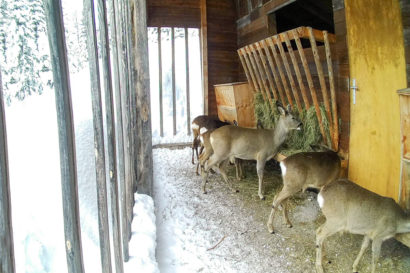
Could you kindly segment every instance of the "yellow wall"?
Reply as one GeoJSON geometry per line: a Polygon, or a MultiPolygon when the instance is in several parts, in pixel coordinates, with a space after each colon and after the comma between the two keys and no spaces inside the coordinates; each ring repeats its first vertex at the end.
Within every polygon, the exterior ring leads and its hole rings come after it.
{"type": "Polygon", "coordinates": [[[406,87],[406,77],[403,36],[400,8],[398,0],[345,0],[348,45],[351,79],[355,78],[359,89],[356,93],[356,104],[353,105],[351,96],[351,120],[349,166],[349,179],[379,194],[395,198],[397,201],[400,177],[400,124],[399,101],[396,91],[406,87]]]}

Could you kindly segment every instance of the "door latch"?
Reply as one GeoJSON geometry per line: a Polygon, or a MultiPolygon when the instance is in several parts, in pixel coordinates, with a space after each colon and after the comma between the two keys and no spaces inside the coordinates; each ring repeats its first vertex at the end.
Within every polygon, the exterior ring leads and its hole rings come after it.
{"type": "Polygon", "coordinates": [[[352,91],[352,99],[354,105],[356,102],[356,91],[359,89],[357,85],[356,84],[356,79],[353,79],[351,80],[352,84],[350,87],[350,88],[352,91]]]}

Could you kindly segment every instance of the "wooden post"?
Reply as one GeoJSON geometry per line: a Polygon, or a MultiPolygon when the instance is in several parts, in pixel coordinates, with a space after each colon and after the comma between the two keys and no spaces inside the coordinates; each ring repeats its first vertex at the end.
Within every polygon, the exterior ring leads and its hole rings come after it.
{"type": "Polygon", "coordinates": [[[290,54],[291,59],[295,72],[302,95],[303,100],[305,105],[305,108],[306,110],[310,108],[310,104],[307,96],[306,91],[302,78],[299,68],[299,66],[296,60],[296,58],[292,47],[287,33],[284,33],[285,42],[288,50],[289,56],[290,54]]]}
{"type": "Polygon", "coordinates": [[[191,133],[191,126],[190,107],[190,83],[189,64],[189,36],[188,29],[186,28],[184,29],[185,35],[185,53],[186,73],[186,97],[187,125],[187,134],[190,135],[191,133]]]}
{"type": "MultiPolygon", "coordinates": [[[[333,129],[333,121],[332,119],[330,107],[329,100],[326,88],[326,85],[323,73],[323,69],[320,60],[315,38],[313,32],[312,28],[309,27],[308,29],[311,46],[317,70],[319,76],[319,80],[321,88],[324,103],[326,111],[328,121],[329,125],[329,130],[332,135],[333,129]]],[[[332,143],[329,144],[332,145],[332,143]]]]}
{"type": "Polygon", "coordinates": [[[240,60],[245,72],[245,74],[249,83],[253,90],[253,92],[257,92],[255,85],[255,84],[252,79],[249,71],[245,60],[243,54],[242,56],[241,50],[237,50],[240,60]]]}
{"type": "Polygon", "coordinates": [[[122,251],[124,255],[123,259],[126,260],[125,255],[128,250],[128,241],[125,234],[127,234],[126,213],[126,205],[125,183],[126,179],[125,170],[125,163],[124,140],[125,138],[123,134],[122,103],[121,104],[122,97],[121,93],[125,92],[125,88],[123,84],[125,82],[124,75],[119,71],[123,71],[122,60],[122,55],[119,53],[122,52],[122,45],[121,24],[119,18],[120,14],[119,5],[116,0],[112,0],[113,12],[112,21],[114,25],[112,39],[114,44],[113,48],[114,58],[114,73],[116,76],[115,101],[116,116],[117,128],[116,126],[118,155],[118,177],[120,189],[120,199],[121,201],[119,205],[121,209],[121,225],[122,251]]]}
{"type": "Polygon", "coordinates": [[[68,273],[84,273],[81,242],[80,229],[78,189],[75,159],[75,148],[73,120],[71,96],[67,56],[66,51],[65,34],[62,16],[62,11],[61,2],[56,0],[44,0],[44,7],[46,16],[47,28],[53,72],[59,138],[60,160],[63,210],[64,223],[65,243],[68,273]]]}
{"type": "Polygon", "coordinates": [[[201,48],[202,70],[202,79],[203,83],[204,101],[204,113],[207,114],[209,113],[209,107],[208,103],[209,99],[208,78],[208,52],[207,29],[207,4],[206,0],[200,0],[201,23],[201,48]]]}
{"type": "Polygon", "coordinates": [[[282,104],[282,105],[286,105],[286,100],[284,95],[283,92],[282,86],[278,75],[276,72],[275,65],[274,63],[268,47],[265,40],[261,40],[260,43],[264,49],[270,65],[272,72],[278,91],[282,104]]]}
{"type": "Polygon", "coordinates": [[[161,27],[158,27],[158,64],[159,70],[158,68],[159,74],[159,97],[160,117],[160,136],[162,137],[164,136],[163,121],[163,100],[162,71],[162,39],[161,34],[162,30],[161,27]]]}
{"type": "Polygon", "coordinates": [[[177,131],[176,118],[176,93],[175,74],[175,29],[173,26],[171,29],[171,45],[172,73],[172,99],[173,119],[173,135],[176,135],[177,131]]]}
{"type": "Polygon", "coordinates": [[[0,252],[0,271],[14,273],[15,271],[14,249],[13,238],[13,231],[11,209],[11,202],[9,176],[8,156],[7,145],[7,140],[4,97],[2,87],[1,68],[0,71],[0,224],[0,242],[2,242],[2,249],[0,252]]]}
{"type": "MultiPolygon", "coordinates": [[[[98,0],[98,11],[100,27],[100,39],[103,46],[101,50],[102,54],[104,87],[106,116],[107,137],[108,163],[110,181],[111,213],[111,223],[113,230],[113,243],[116,273],[121,273],[124,271],[123,266],[123,260],[121,247],[121,243],[119,205],[119,200],[118,195],[119,187],[117,177],[117,166],[116,164],[117,160],[115,134],[114,111],[113,89],[111,67],[110,48],[108,32],[109,32],[107,20],[108,19],[107,12],[106,0],[98,0]]],[[[112,39],[116,39],[115,35],[112,39]]]]}
{"type": "Polygon", "coordinates": [[[266,39],[267,42],[270,47],[273,54],[276,65],[277,68],[284,87],[285,93],[288,100],[288,102],[292,107],[293,108],[294,106],[292,98],[290,94],[289,88],[287,83],[286,78],[281,67],[282,65],[278,57],[272,37],[266,39]]]}
{"type": "Polygon", "coordinates": [[[99,225],[100,247],[100,251],[102,267],[102,272],[107,273],[112,272],[111,263],[110,241],[109,236],[108,214],[106,176],[105,160],[104,137],[103,128],[102,105],[100,83],[100,75],[97,44],[94,5],[94,0],[84,0],[84,10],[87,14],[86,18],[87,24],[87,44],[89,60],[89,68],[91,85],[92,105],[93,118],[94,136],[95,162],[95,166],[97,186],[97,193],[98,215],[99,225]]]}
{"type": "Polygon", "coordinates": [[[250,49],[247,45],[244,49],[251,63],[254,74],[259,86],[259,89],[263,97],[264,101],[267,101],[267,96],[266,98],[264,87],[262,81],[262,79],[257,68],[256,62],[250,49]]]}
{"type": "Polygon", "coordinates": [[[302,113],[303,110],[302,107],[298,93],[292,74],[287,58],[284,51],[282,43],[278,37],[279,36],[274,36],[273,38],[279,50],[285,69],[287,73],[288,77],[291,87],[292,92],[296,102],[297,107],[299,111],[299,113],[302,113]]]}
{"type": "Polygon", "coordinates": [[[316,115],[318,119],[319,126],[323,139],[327,145],[329,142],[323,126],[322,116],[320,110],[319,104],[315,88],[313,82],[309,67],[306,59],[302,45],[298,36],[295,30],[293,30],[293,34],[298,50],[304,69],[312,99],[314,107],[315,107],[316,115]]]}
{"type": "Polygon", "coordinates": [[[334,82],[333,68],[332,65],[331,54],[329,42],[328,33],[327,31],[323,31],[324,40],[326,55],[328,70],[329,84],[330,88],[331,100],[332,111],[333,121],[333,130],[332,134],[333,146],[336,151],[338,151],[339,133],[339,127],[336,98],[334,82]]]}
{"type": "Polygon", "coordinates": [[[129,107],[130,109],[129,100],[129,90],[128,71],[127,58],[128,50],[127,52],[126,38],[123,30],[125,27],[124,2],[119,0],[116,1],[118,8],[118,18],[117,33],[120,33],[119,45],[120,59],[120,71],[122,78],[121,83],[122,83],[120,95],[121,110],[122,110],[121,114],[123,123],[122,131],[123,135],[124,155],[124,180],[120,182],[121,190],[122,227],[123,231],[122,233],[123,253],[125,262],[129,261],[129,241],[131,234],[130,226],[131,222],[130,217],[129,206],[128,204],[132,202],[129,197],[129,193],[132,189],[128,186],[131,184],[131,152],[130,154],[131,145],[129,136],[130,126],[129,107]]]}
{"type": "Polygon", "coordinates": [[[247,55],[245,48],[243,48],[239,50],[241,52],[247,66],[249,72],[251,76],[252,80],[255,90],[255,92],[261,92],[261,88],[258,83],[256,79],[255,72],[253,69],[248,56],[247,55]]]}
{"type": "Polygon", "coordinates": [[[149,71],[148,48],[147,25],[146,2],[145,0],[133,0],[134,4],[132,18],[134,35],[133,36],[133,49],[132,51],[134,63],[134,73],[139,76],[134,78],[135,82],[137,98],[137,108],[138,116],[137,131],[139,147],[138,152],[138,175],[137,179],[138,183],[138,192],[152,196],[153,192],[153,169],[152,146],[151,120],[150,109],[150,90],[149,71]]]}

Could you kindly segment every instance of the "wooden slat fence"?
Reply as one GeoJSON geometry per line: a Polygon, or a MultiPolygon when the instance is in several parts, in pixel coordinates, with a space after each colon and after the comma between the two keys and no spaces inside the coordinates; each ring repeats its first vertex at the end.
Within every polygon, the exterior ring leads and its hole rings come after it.
{"type": "Polygon", "coordinates": [[[313,104],[318,120],[321,134],[326,144],[334,150],[338,150],[339,132],[337,106],[330,44],[336,42],[336,35],[307,27],[298,27],[251,44],[237,50],[239,57],[247,78],[254,92],[260,92],[264,100],[269,102],[273,111],[276,111],[274,101],[279,101],[284,105],[289,104],[300,113],[305,109],[309,109],[313,104]],[[330,133],[330,140],[327,136],[320,107],[323,103],[330,133]],[[310,48],[302,48],[301,39],[306,39],[310,41],[310,48]],[[315,65],[315,70],[310,67],[306,56],[310,57],[309,61],[315,65]],[[321,64],[325,59],[327,70],[321,64]],[[324,47],[318,46],[318,42],[324,43],[324,47]],[[317,93],[320,88],[321,93],[317,93]]]}

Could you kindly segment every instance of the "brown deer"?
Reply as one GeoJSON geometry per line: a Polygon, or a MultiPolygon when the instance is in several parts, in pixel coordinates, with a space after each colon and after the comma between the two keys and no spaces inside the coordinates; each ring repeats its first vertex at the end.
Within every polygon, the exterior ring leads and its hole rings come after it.
{"type": "MultiPolygon", "coordinates": [[[[210,142],[214,152],[209,158],[205,167],[203,174],[202,190],[206,194],[206,186],[208,175],[210,168],[217,166],[231,157],[248,160],[257,160],[257,171],[259,182],[258,194],[260,199],[264,200],[263,191],[263,174],[266,161],[272,158],[277,152],[279,147],[285,140],[290,130],[300,129],[302,123],[292,115],[290,105],[287,112],[280,104],[278,108],[280,116],[274,129],[255,129],[232,126],[224,126],[213,131],[210,136],[210,142]]],[[[236,191],[229,180],[223,168],[220,168],[220,172],[224,179],[232,190],[236,191]]]]}
{"type": "Polygon", "coordinates": [[[274,198],[271,211],[267,225],[270,233],[274,233],[273,220],[278,207],[283,203],[283,217],[288,227],[293,227],[288,217],[286,202],[288,198],[298,192],[303,191],[303,192],[308,188],[314,188],[318,189],[339,177],[341,161],[336,152],[329,150],[324,152],[303,152],[291,155],[279,163],[282,171],[283,184],[284,184],[282,189],[274,198]]]}
{"type": "Polygon", "coordinates": [[[192,164],[195,164],[194,159],[194,152],[196,152],[197,159],[199,160],[198,147],[199,147],[201,143],[199,137],[201,128],[205,128],[209,131],[226,125],[230,125],[230,123],[221,121],[216,117],[209,116],[205,115],[200,115],[195,118],[192,122],[192,126],[191,126],[193,134],[194,140],[193,138],[192,149],[192,164]]]}
{"type": "Polygon", "coordinates": [[[372,273],[375,273],[376,265],[380,254],[382,242],[393,237],[397,234],[410,232],[410,216],[405,213],[393,199],[384,197],[365,189],[346,179],[339,179],[323,187],[318,196],[318,202],[326,219],[325,223],[317,229],[316,236],[316,269],[318,273],[323,273],[322,261],[323,257],[323,242],[329,236],[338,232],[347,232],[364,235],[364,239],[359,253],[353,264],[353,272],[357,272],[357,266],[364,252],[372,239],[372,273]]]}

